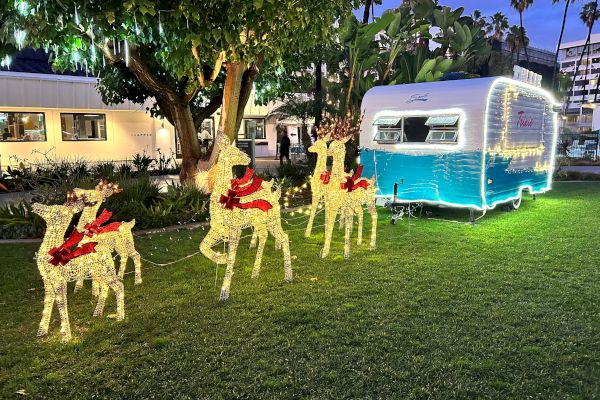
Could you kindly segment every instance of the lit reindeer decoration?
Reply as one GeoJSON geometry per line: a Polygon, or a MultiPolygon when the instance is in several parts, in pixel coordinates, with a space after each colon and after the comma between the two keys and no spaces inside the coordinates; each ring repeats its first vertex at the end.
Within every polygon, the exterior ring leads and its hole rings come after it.
{"type": "Polygon", "coordinates": [[[124,288],[121,280],[117,277],[111,253],[112,249],[105,245],[92,241],[82,244],[84,233],[75,230],[65,242],[64,236],[74,215],[84,207],[83,203],[72,194],[64,205],[46,205],[34,203],[31,209],[45,220],[47,228],[36,258],[37,265],[43,280],[45,293],[43,314],[37,335],[44,336],[48,333],[50,319],[55,301],[59,311],[61,322],[61,331],[62,341],[67,343],[71,338],[71,333],[67,303],[67,282],[86,278],[90,278],[100,283],[100,290],[98,302],[94,312],[94,316],[102,315],[109,288],[114,291],[117,299],[117,309],[116,320],[124,320],[124,288]]]}
{"type": "Polygon", "coordinates": [[[311,193],[312,196],[311,201],[310,213],[305,233],[305,237],[309,237],[311,234],[315,216],[318,208],[321,203],[325,198],[328,184],[330,183],[331,173],[327,169],[327,154],[328,150],[327,143],[329,139],[329,134],[325,134],[318,137],[314,144],[311,145],[308,149],[309,152],[316,153],[317,157],[314,172],[310,179],[311,193]]]}
{"type": "MultiPolygon", "coordinates": [[[[132,258],[135,269],[135,284],[142,284],[141,269],[141,258],[135,247],[132,230],[135,224],[135,220],[120,223],[116,226],[118,229],[108,231],[102,228],[98,225],[97,216],[98,211],[103,202],[109,197],[122,191],[118,183],[112,183],[102,179],[95,188],[91,190],[87,190],[76,188],[73,192],[79,198],[83,199],[85,205],[77,225],[77,229],[81,232],[86,232],[86,236],[83,241],[89,241],[91,236],[100,232],[103,234],[95,236],[93,240],[107,246],[116,251],[120,259],[120,264],[118,275],[122,280],[124,276],[128,258],[132,258]]],[[[79,289],[83,285],[83,280],[78,280],[75,290],[79,289]]],[[[101,221],[108,216],[108,212],[103,212],[101,221]]]]}
{"type": "Polygon", "coordinates": [[[231,282],[237,249],[241,235],[242,230],[246,228],[253,228],[258,241],[257,254],[252,274],[255,278],[259,272],[265,243],[269,232],[273,235],[277,244],[281,247],[284,255],[284,279],[289,283],[292,279],[291,259],[289,247],[289,240],[281,225],[280,208],[279,201],[281,194],[279,187],[276,191],[270,191],[270,185],[263,186],[262,179],[248,174],[241,180],[232,180],[232,167],[238,165],[248,165],[250,161],[249,157],[220,134],[218,143],[219,153],[217,161],[208,174],[201,174],[197,182],[200,186],[210,192],[210,229],[200,245],[201,252],[212,261],[218,264],[227,264],[226,270],[219,300],[226,300],[229,296],[231,282]],[[215,252],[212,248],[220,241],[226,241],[229,245],[227,255],[215,252]]]}
{"type": "Polygon", "coordinates": [[[375,193],[374,178],[368,179],[360,178],[363,166],[359,166],[356,172],[349,175],[345,172],[344,163],[346,151],[345,144],[354,137],[360,127],[360,119],[355,123],[350,115],[343,119],[336,118],[323,125],[321,129],[330,133],[333,140],[329,147],[327,155],[333,157],[330,179],[325,195],[325,242],[321,255],[323,259],[329,254],[333,230],[338,213],[341,217],[341,223],[345,228],[345,236],[344,257],[348,258],[350,254],[350,240],[353,224],[354,213],[358,215],[358,234],[357,245],[362,244],[363,217],[363,206],[365,204],[371,216],[371,233],[370,250],[375,249],[376,243],[377,213],[375,203],[375,193]]]}

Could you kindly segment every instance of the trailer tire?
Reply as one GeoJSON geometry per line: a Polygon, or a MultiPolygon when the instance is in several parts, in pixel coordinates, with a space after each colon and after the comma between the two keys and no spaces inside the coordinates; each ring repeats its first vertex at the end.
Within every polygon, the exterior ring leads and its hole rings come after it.
{"type": "Polygon", "coordinates": [[[521,194],[519,197],[511,201],[510,204],[511,209],[516,210],[521,206],[522,198],[521,194]]]}

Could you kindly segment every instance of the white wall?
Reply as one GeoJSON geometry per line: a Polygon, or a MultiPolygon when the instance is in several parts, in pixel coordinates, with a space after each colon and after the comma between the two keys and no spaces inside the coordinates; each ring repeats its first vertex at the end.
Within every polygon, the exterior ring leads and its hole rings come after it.
{"type": "MultiPolygon", "coordinates": [[[[45,113],[46,129],[46,142],[0,142],[0,161],[2,165],[13,164],[9,160],[9,156],[32,160],[35,152],[47,152],[52,148],[52,155],[63,158],[82,158],[90,160],[109,160],[130,159],[133,155],[144,151],[153,158],[158,156],[156,149],[160,148],[162,153],[170,154],[175,152],[175,130],[166,120],[162,131],[160,120],[151,118],[144,110],[151,102],[142,105],[129,102],[111,106],[105,105],[96,89],[97,79],[92,77],[83,77],[7,72],[0,71],[0,111],[23,112],[41,112],[45,113]],[[90,113],[106,115],[107,141],[62,141],[60,117],[60,113],[90,113]]],[[[266,140],[257,140],[257,156],[275,156],[277,137],[274,118],[265,118],[279,104],[256,105],[253,92],[244,111],[244,118],[260,118],[265,119],[266,140]]],[[[215,131],[219,126],[220,110],[213,115],[215,131]]],[[[243,122],[239,131],[243,132],[243,122]]]]}

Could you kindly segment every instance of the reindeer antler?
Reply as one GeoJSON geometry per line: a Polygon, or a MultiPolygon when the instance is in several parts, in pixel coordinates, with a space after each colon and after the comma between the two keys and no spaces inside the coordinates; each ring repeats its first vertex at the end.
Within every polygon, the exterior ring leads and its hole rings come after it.
{"type": "Polygon", "coordinates": [[[326,139],[330,138],[334,140],[345,142],[352,139],[356,135],[358,134],[362,120],[361,115],[357,118],[351,112],[342,117],[338,116],[324,120],[318,130],[319,137],[326,139]]]}
{"type": "Polygon", "coordinates": [[[106,198],[112,195],[112,194],[119,193],[123,191],[123,189],[119,187],[119,185],[117,182],[113,183],[108,181],[104,179],[101,179],[95,189],[100,192],[102,192],[105,198],[106,198]]]}

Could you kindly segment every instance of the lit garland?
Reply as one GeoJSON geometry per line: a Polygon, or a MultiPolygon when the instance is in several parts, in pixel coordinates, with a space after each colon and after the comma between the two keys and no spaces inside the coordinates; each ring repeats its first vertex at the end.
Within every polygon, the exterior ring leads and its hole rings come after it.
{"type": "MultiPolygon", "coordinates": [[[[327,155],[333,157],[332,168],[330,174],[321,172],[319,176],[323,175],[324,180],[330,182],[325,187],[325,242],[320,257],[325,258],[329,253],[332,235],[337,215],[341,213],[341,223],[345,228],[345,238],[344,257],[348,258],[350,254],[350,238],[352,230],[354,213],[358,215],[358,244],[362,244],[363,212],[363,205],[366,205],[372,220],[370,249],[374,250],[376,243],[377,215],[375,204],[375,194],[374,177],[368,180],[360,177],[362,166],[360,166],[356,173],[348,175],[344,170],[345,144],[357,134],[360,126],[361,118],[356,123],[350,114],[342,118],[337,117],[321,125],[319,132],[321,137],[330,136],[333,140],[329,147],[327,155]]],[[[315,175],[319,172],[315,170],[315,175]]]]}
{"type": "MultiPolygon", "coordinates": [[[[127,222],[119,223],[117,230],[104,232],[100,234],[93,236],[93,240],[101,244],[109,247],[119,255],[120,259],[120,266],[118,271],[118,275],[122,280],[125,272],[128,258],[133,259],[135,270],[135,284],[142,284],[140,256],[135,247],[132,230],[135,224],[135,220],[127,222]]],[[[89,232],[95,228],[99,228],[93,224],[96,220],[98,211],[102,203],[109,197],[122,191],[117,183],[111,183],[105,180],[101,180],[94,190],[74,189],[73,193],[79,198],[83,199],[85,206],[77,225],[77,230],[84,232],[89,232]]],[[[87,235],[83,242],[91,240],[91,235],[87,235]]],[[[83,282],[81,279],[77,284],[76,288],[80,288],[83,282]]]]}
{"type": "Polygon", "coordinates": [[[292,281],[291,257],[289,247],[289,238],[282,228],[279,202],[281,195],[281,188],[271,191],[272,182],[267,183],[254,176],[252,170],[248,170],[243,179],[232,179],[232,168],[237,165],[248,165],[250,161],[249,157],[234,145],[220,133],[217,142],[219,153],[217,161],[208,173],[198,174],[197,185],[210,193],[210,229],[200,245],[200,251],[213,262],[227,265],[219,300],[226,300],[229,296],[231,282],[238,244],[244,228],[254,228],[253,242],[259,241],[252,277],[259,275],[265,243],[269,233],[274,236],[277,246],[282,249],[284,256],[284,278],[286,282],[292,281]],[[212,249],[219,241],[228,241],[228,254],[218,253],[212,249]]]}
{"type": "Polygon", "coordinates": [[[44,283],[45,296],[43,312],[37,335],[42,336],[47,335],[53,307],[56,302],[61,321],[61,341],[66,342],[71,339],[71,332],[67,304],[67,282],[89,277],[100,283],[100,292],[98,302],[94,312],[94,316],[102,315],[109,288],[114,291],[117,299],[117,309],[116,320],[124,320],[124,289],[122,281],[118,278],[115,271],[111,248],[96,241],[92,241],[82,244],[84,233],[75,230],[66,242],[64,237],[74,214],[82,210],[84,206],[83,201],[72,194],[64,205],[46,205],[34,203],[31,209],[45,220],[47,228],[41,245],[37,254],[36,262],[44,283]],[[74,251],[72,246],[78,246],[74,251]]]}

